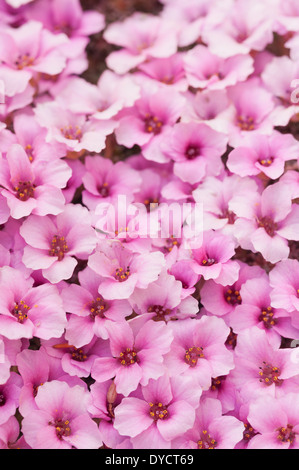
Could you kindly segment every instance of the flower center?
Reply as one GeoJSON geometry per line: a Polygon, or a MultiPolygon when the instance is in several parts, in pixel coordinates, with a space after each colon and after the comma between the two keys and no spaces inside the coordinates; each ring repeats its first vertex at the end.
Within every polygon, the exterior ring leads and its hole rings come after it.
{"type": "Polygon", "coordinates": [[[228,224],[234,224],[236,217],[235,213],[227,209],[226,209],[217,217],[220,219],[228,218],[228,224]]]}
{"type": "Polygon", "coordinates": [[[90,316],[94,321],[95,317],[105,318],[104,313],[108,308],[108,306],[106,302],[104,301],[103,297],[99,296],[93,301],[91,303],[89,308],[91,313],[90,312],[90,316]]]}
{"type": "Polygon", "coordinates": [[[56,419],[54,422],[55,423],[49,422],[49,425],[54,426],[56,430],[56,434],[59,440],[62,440],[63,437],[66,437],[71,435],[71,431],[70,424],[69,420],[56,419]]]}
{"type": "Polygon", "coordinates": [[[34,62],[34,58],[30,57],[30,55],[28,54],[22,54],[24,55],[19,55],[16,61],[15,62],[16,67],[20,70],[26,67],[32,66],[34,62]]]}
{"type": "Polygon", "coordinates": [[[33,161],[32,148],[32,147],[29,143],[28,146],[27,144],[25,148],[24,148],[28,157],[29,161],[31,162],[33,161]]]}
{"type": "Polygon", "coordinates": [[[159,134],[163,125],[163,122],[159,120],[159,119],[157,116],[147,115],[144,122],[145,122],[145,131],[149,133],[153,133],[155,135],[159,134]]]}
{"type": "Polygon", "coordinates": [[[16,185],[14,189],[16,192],[16,196],[19,200],[23,201],[27,201],[29,198],[33,198],[34,196],[34,191],[36,186],[29,181],[25,182],[22,182],[20,181],[17,186],[16,185]]]}
{"type": "Polygon", "coordinates": [[[149,403],[150,409],[149,413],[155,422],[159,420],[164,420],[168,418],[169,417],[169,413],[166,406],[161,403],[153,404],[154,403],[149,403]]]}
{"type": "Polygon", "coordinates": [[[185,154],[185,155],[188,160],[192,160],[198,156],[200,152],[199,153],[199,148],[197,146],[193,146],[191,145],[186,149],[185,154]]]}
{"type": "Polygon", "coordinates": [[[266,308],[262,309],[262,312],[259,317],[258,320],[263,322],[265,327],[268,329],[270,329],[277,323],[277,319],[273,318],[274,317],[274,313],[271,307],[269,306],[266,308]]]}
{"type": "Polygon", "coordinates": [[[156,314],[152,319],[156,321],[161,321],[161,320],[165,321],[165,316],[170,314],[171,313],[171,309],[164,308],[163,306],[159,305],[151,305],[153,306],[149,306],[147,310],[149,312],[153,312],[156,314]]]}
{"type": "Polygon", "coordinates": [[[156,198],[148,198],[144,200],[144,204],[146,207],[147,212],[151,212],[149,211],[152,210],[156,208],[159,202],[160,201],[156,198]]]}
{"type": "Polygon", "coordinates": [[[226,302],[233,306],[242,303],[242,299],[238,290],[230,289],[228,289],[225,294],[225,298],[226,302]]]}
{"type": "Polygon", "coordinates": [[[165,246],[166,247],[164,247],[166,251],[171,252],[174,246],[180,246],[180,244],[178,240],[172,235],[170,237],[166,239],[165,246]]]}
{"type": "Polygon", "coordinates": [[[99,193],[103,198],[104,196],[104,198],[109,196],[109,187],[107,182],[106,182],[101,185],[103,186],[100,186],[97,188],[99,193]]]}
{"type": "Polygon", "coordinates": [[[212,378],[212,381],[211,388],[214,392],[215,391],[220,389],[223,383],[226,379],[226,376],[217,376],[219,377],[212,378]]]}
{"type": "Polygon", "coordinates": [[[87,359],[87,355],[84,352],[82,348],[77,348],[73,347],[71,351],[71,358],[76,361],[79,362],[83,362],[87,359]]]}
{"type": "Polygon", "coordinates": [[[197,443],[198,445],[198,449],[214,449],[217,445],[217,444],[216,440],[211,437],[207,430],[203,430],[201,433],[200,439],[197,443]]]}
{"type": "Polygon", "coordinates": [[[23,323],[28,317],[28,312],[30,309],[30,308],[22,299],[20,302],[16,303],[12,311],[11,310],[12,315],[16,317],[16,318],[19,323],[23,323]]]}
{"type": "Polygon", "coordinates": [[[186,350],[184,358],[186,363],[191,367],[195,367],[197,364],[199,358],[204,358],[203,349],[204,348],[192,346],[194,347],[191,347],[186,350]]]}
{"type": "Polygon", "coordinates": [[[49,251],[49,256],[56,256],[58,257],[58,261],[60,261],[64,258],[64,254],[69,251],[69,249],[64,236],[55,235],[52,239],[51,244],[51,248],[49,251]]]}
{"type": "Polygon", "coordinates": [[[271,217],[266,216],[259,219],[258,220],[258,226],[264,228],[264,229],[269,236],[272,237],[274,236],[277,229],[277,225],[271,218],[271,217]]]}
{"type": "Polygon", "coordinates": [[[44,384],[42,383],[38,384],[40,385],[34,385],[33,388],[33,396],[36,397],[38,392],[38,388],[44,384]]]}
{"type": "Polygon", "coordinates": [[[210,266],[212,265],[217,261],[213,258],[205,257],[207,258],[204,258],[201,262],[202,265],[205,266],[210,266]]]}
{"type": "Polygon", "coordinates": [[[230,327],[230,332],[226,340],[225,345],[229,348],[234,349],[236,347],[237,341],[237,334],[233,332],[233,331],[230,327]]]}
{"type": "Polygon", "coordinates": [[[130,275],[130,269],[128,265],[125,271],[122,267],[120,267],[115,270],[115,276],[114,274],[115,279],[119,281],[119,282],[123,282],[127,280],[130,275]]]}
{"type": "Polygon", "coordinates": [[[134,348],[126,348],[125,350],[121,352],[119,357],[120,363],[124,366],[129,366],[135,363],[139,362],[139,357],[138,359],[137,353],[134,348]]]}
{"type": "Polygon", "coordinates": [[[241,130],[248,131],[254,130],[255,126],[254,125],[254,118],[250,116],[248,117],[244,117],[246,116],[239,115],[237,118],[237,124],[241,130]]]}
{"type": "Polygon", "coordinates": [[[273,164],[274,158],[272,157],[270,157],[266,159],[260,159],[259,162],[262,166],[267,167],[271,166],[272,162],[273,164]]]}
{"type": "Polygon", "coordinates": [[[4,406],[6,402],[6,398],[2,391],[0,391],[0,407],[4,406]]]}
{"type": "Polygon", "coordinates": [[[244,425],[245,429],[243,433],[243,440],[247,442],[251,439],[257,434],[249,423],[245,422],[244,421],[244,425]]]}
{"type": "Polygon", "coordinates": [[[259,381],[264,383],[268,386],[273,385],[271,384],[275,383],[275,385],[279,386],[283,383],[283,379],[278,378],[281,372],[279,368],[278,367],[274,367],[270,364],[264,361],[263,362],[263,366],[259,366],[259,377],[260,375],[259,381]]]}
{"type": "Polygon", "coordinates": [[[60,129],[61,132],[66,139],[71,140],[80,140],[82,137],[82,132],[79,126],[75,125],[77,126],[68,125],[70,126],[65,126],[61,128],[60,129]]]}
{"type": "Polygon", "coordinates": [[[279,431],[277,438],[283,442],[289,442],[291,445],[294,441],[296,436],[296,433],[292,430],[293,428],[293,426],[288,424],[287,427],[281,427],[276,430],[279,431]]]}

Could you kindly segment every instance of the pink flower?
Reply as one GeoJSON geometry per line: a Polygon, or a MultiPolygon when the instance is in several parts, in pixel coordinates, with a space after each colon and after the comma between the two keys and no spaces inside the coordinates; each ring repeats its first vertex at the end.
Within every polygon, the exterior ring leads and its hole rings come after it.
{"type": "Polygon", "coordinates": [[[81,152],[84,150],[91,152],[100,152],[105,146],[105,140],[107,135],[112,133],[117,125],[115,121],[109,120],[103,121],[87,120],[84,115],[76,115],[60,106],[57,102],[51,101],[52,102],[41,103],[36,107],[35,112],[36,118],[38,123],[47,130],[46,142],[54,144],[59,143],[65,152],[81,152]]]}
{"type": "Polygon", "coordinates": [[[288,393],[283,396],[276,398],[269,396],[258,399],[250,403],[249,408],[249,413],[248,418],[254,427],[258,434],[251,439],[248,445],[248,449],[299,449],[298,432],[299,428],[298,395],[295,393],[288,393]]]}
{"type": "Polygon", "coordinates": [[[2,195],[6,198],[8,207],[13,218],[19,219],[32,213],[41,216],[51,214],[55,215],[63,211],[65,201],[60,188],[66,186],[67,181],[70,177],[71,171],[65,162],[59,159],[47,162],[41,161],[31,164],[29,159],[24,149],[18,144],[13,144],[7,152],[6,159],[1,161],[0,183],[4,189],[1,190],[2,195]]]}
{"type": "Polygon", "coordinates": [[[231,376],[237,390],[244,401],[252,400],[256,397],[261,396],[265,398],[268,395],[275,397],[279,397],[289,392],[296,391],[298,387],[298,364],[293,361],[291,356],[294,349],[288,348],[280,349],[271,345],[265,331],[256,326],[240,331],[237,337],[237,345],[235,349],[235,368],[231,372],[231,376]]]}
{"type": "Polygon", "coordinates": [[[23,435],[19,439],[20,431],[20,426],[18,420],[15,416],[11,416],[5,423],[0,426],[0,449],[28,449],[30,448],[25,441],[23,435]]]}
{"type": "Polygon", "coordinates": [[[20,376],[16,372],[11,372],[10,376],[5,384],[0,385],[0,404],[1,410],[0,421],[0,425],[6,423],[15,413],[18,407],[20,392],[23,382],[20,376]]]}
{"type": "Polygon", "coordinates": [[[124,397],[116,392],[116,387],[113,380],[108,380],[108,381],[101,383],[96,382],[90,386],[90,392],[91,402],[88,408],[89,413],[91,414],[93,418],[100,418],[99,429],[104,445],[109,448],[114,449],[118,448],[118,446],[124,443],[126,437],[120,435],[114,426],[115,414],[115,409],[121,402],[124,397]]]}
{"type": "Polygon", "coordinates": [[[137,70],[134,74],[134,78],[136,78],[137,83],[143,84],[146,79],[152,84],[166,87],[170,87],[182,92],[186,91],[188,87],[188,83],[186,79],[183,63],[183,56],[181,53],[177,53],[167,58],[153,58],[139,65],[137,70]]]}
{"type": "MultiPolygon", "coordinates": [[[[274,308],[283,308],[289,312],[298,311],[299,309],[299,264],[298,260],[292,259],[287,259],[276,264],[269,274],[270,284],[273,290],[270,294],[272,304],[274,308]]],[[[296,319],[296,314],[293,318],[296,319]]]]}
{"type": "Polygon", "coordinates": [[[33,448],[38,449],[69,449],[73,447],[80,449],[88,448],[91,449],[98,449],[102,444],[98,428],[96,424],[90,417],[86,410],[88,395],[81,386],[70,387],[64,382],[54,380],[43,385],[40,389],[35,399],[38,409],[34,410],[25,417],[22,422],[22,430],[27,443],[33,448]]]}
{"type": "Polygon", "coordinates": [[[141,184],[141,177],[136,171],[128,166],[123,162],[118,162],[115,164],[109,159],[99,156],[87,156],[85,160],[85,173],[82,178],[82,181],[84,185],[83,196],[83,202],[89,209],[93,210],[96,208],[97,204],[103,201],[108,202],[116,201],[118,195],[125,196],[130,200],[132,200],[134,193],[138,192],[141,184]]]}
{"type": "Polygon", "coordinates": [[[229,132],[229,144],[234,147],[242,143],[242,138],[249,133],[259,133],[269,135],[273,132],[273,125],[269,119],[269,115],[274,107],[274,101],[271,93],[263,87],[257,77],[253,77],[244,82],[236,84],[228,90],[228,96],[233,105],[232,114],[230,120],[226,117],[227,122],[223,121],[223,127],[229,132]]]}
{"type": "Polygon", "coordinates": [[[96,236],[92,228],[89,224],[89,215],[87,209],[79,205],[67,204],[64,211],[55,218],[48,216],[40,217],[32,215],[25,220],[20,228],[20,232],[27,244],[24,249],[23,261],[26,266],[34,270],[41,269],[44,277],[53,283],[57,283],[64,279],[70,278],[77,263],[76,258],[82,259],[86,259],[96,246],[96,236]]]}
{"type": "Polygon", "coordinates": [[[14,78],[20,85],[20,91],[24,91],[25,87],[31,78],[38,79],[38,73],[44,73],[50,75],[55,75],[60,73],[64,68],[66,64],[66,60],[64,55],[59,49],[61,45],[65,44],[68,40],[64,34],[58,35],[54,35],[46,29],[43,29],[42,23],[35,21],[30,21],[16,28],[12,29],[8,28],[0,32],[1,38],[0,59],[5,66],[10,68],[13,73],[14,78]]]}
{"type": "Polygon", "coordinates": [[[33,279],[25,279],[20,271],[7,266],[0,269],[0,282],[3,293],[1,298],[0,333],[8,338],[13,340],[21,338],[31,338],[35,336],[46,339],[60,336],[66,324],[66,316],[56,287],[50,284],[44,284],[36,287],[32,287],[33,279]]]}
{"type": "MultiPolygon", "coordinates": [[[[96,11],[83,11],[78,0],[73,0],[69,1],[63,0],[60,1],[54,0],[49,4],[46,0],[42,0],[33,4],[24,12],[27,13],[29,19],[33,19],[42,22],[45,28],[56,34],[59,33],[63,33],[72,38],[82,38],[99,32],[104,28],[105,24],[103,15],[96,11]]],[[[21,0],[13,0],[17,2],[21,0]]]]}
{"type": "Polygon", "coordinates": [[[249,9],[247,2],[243,0],[239,0],[233,7],[228,16],[224,19],[220,16],[219,24],[216,24],[214,28],[210,28],[203,32],[203,39],[213,53],[225,58],[233,56],[237,54],[249,54],[251,50],[255,50],[259,51],[264,49],[266,45],[272,42],[273,28],[271,17],[267,8],[267,4],[261,4],[255,0],[249,9]]]}
{"type": "Polygon", "coordinates": [[[223,167],[220,157],[225,152],[227,145],[227,137],[223,134],[217,132],[210,128],[206,125],[201,123],[179,123],[174,125],[170,134],[167,134],[164,141],[162,141],[162,146],[164,153],[174,160],[174,174],[184,181],[192,184],[202,180],[205,175],[218,175],[221,171],[223,167]]]}
{"type": "MultiPolygon", "coordinates": [[[[129,301],[134,311],[142,316],[147,313],[153,320],[166,322],[173,319],[183,319],[187,317],[194,316],[198,313],[198,303],[196,299],[190,295],[183,294],[183,286],[181,282],[176,280],[174,276],[169,274],[165,271],[162,270],[157,281],[150,283],[147,289],[136,288],[130,297],[129,301]]],[[[193,274],[197,279],[198,277],[194,272],[193,274]]]]}
{"type": "Polygon", "coordinates": [[[232,284],[237,280],[240,267],[236,261],[231,260],[231,259],[235,252],[234,247],[234,243],[231,238],[213,231],[208,231],[203,233],[203,243],[201,247],[192,250],[192,258],[191,267],[195,273],[202,275],[205,280],[213,279],[217,284],[226,285],[232,284]]]}
{"type": "Polygon", "coordinates": [[[91,269],[104,278],[99,287],[99,292],[106,300],[121,299],[128,299],[137,287],[144,289],[152,282],[156,281],[165,263],[164,257],[161,252],[145,253],[143,254],[133,253],[125,249],[125,247],[118,242],[101,244],[101,248],[89,257],[88,265],[91,269]]]}
{"type": "Polygon", "coordinates": [[[267,334],[269,340],[275,347],[279,347],[281,342],[281,337],[294,338],[299,337],[299,330],[292,325],[292,319],[289,313],[283,309],[277,309],[272,306],[270,297],[272,289],[267,278],[255,278],[247,280],[241,287],[240,294],[242,301],[242,305],[237,305],[234,311],[230,316],[230,325],[236,333],[256,325],[264,330],[267,334]]]}
{"type": "Polygon", "coordinates": [[[243,81],[253,72],[253,59],[249,56],[240,54],[224,59],[216,55],[211,53],[208,47],[200,45],[198,45],[187,52],[184,61],[186,74],[189,85],[196,88],[216,90],[231,86],[243,81]]]}
{"type": "Polygon", "coordinates": [[[43,346],[38,350],[34,351],[34,350],[25,349],[17,355],[16,363],[20,374],[23,380],[23,385],[20,392],[19,406],[19,410],[22,416],[24,417],[32,411],[38,408],[35,402],[35,399],[41,387],[47,382],[54,380],[61,380],[67,382],[70,386],[79,385],[83,387],[85,384],[81,381],[77,380],[65,373],[58,358],[54,358],[47,354],[43,346]]]}
{"type": "Polygon", "coordinates": [[[241,145],[231,151],[228,157],[227,166],[230,171],[239,175],[242,177],[256,175],[263,173],[271,179],[275,179],[279,177],[283,174],[286,161],[298,158],[298,142],[290,135],[284,135],[275,131],[269,136],[256,134],[250,135],[244,139],[241,145]]]}
{"type": "Polygon", "coordinates": [[[170,351],[165,358],[165,363],[171,377],[172,376],[186,376],[191,377],[194,383],[198,383],[203,389],[208,389],[212,383],[210,378],[228,374],[233,367],[233,354],[226,348],[225,343],[229,333],[229,329],[225,324],[223,320],[216,317],[204,316],[199,319],[188,319],[175,322],[170,322],[169,326],[173,333],[174,339],[170,351]]]}
{"type": "Polygon", "coordinates": [[[142,154],[146,159],[162,163],[169,161],[160,148],[160,144],[164,137],[173,125],[178,119],[184,103],[183,97],[177,92],[173,90],[158,89],[154,91],[143,90],[141,97],[135,104],[133,108],[129,108],[120,119],[119,125],[115,131],[116,138],[118,143],[130,148],[136,144],[142,147],[142,154]]]}
{"type": "Polygon", "coordinates": [[[192,383],[191,378],[170,378],[165,374],[157,380],[150,380],[149,384],[141,389],[141,394],[137,397],[133,397],[124,398],[115,410],[115,417],[114,426],[121,435],[130,436],[134,448],[167,449],[171,448],[171,442],[181,434],[185,432],[193,426],[195,415],[195,410],[198,406],[201,393],[201,389],[199,387],[191,391],[192,383]]]}
{"type": "Polygon", "coordinates": [[[96,336],[104,339],[108,339],[107,324],[112,321],[118,323],[122,322],[132,313],[132,309],[127,300],[105,300],[98,292],[99,286],[103,278],[87,267],[84,271],[79,271],[80,286],[73,284],[67,286],[62,290],[61,295],[66,312],[71,313],[67,324],[65,336],[69,343],[78,348],[91,342],[95,335],[96,336]]]}
{"type": "Polygon", "coordinates": [[[164,324],[160,322],[155,322],[146,318],[139,317],[125,323],[121,323],[111,322],[107,328],[109,337],[110,353],[109,357],[100,357],[95,360],[91,373],[92,377],[98,382],[103,382],[114,377],[117,392],[127,396],[137,388],[139,384],[146,386],[150,379],[156,379],[163,375],[164,371],[163,357],[169,350],[173,338],[171,330],[164,324]]]}
{"type": "Polygon", "coordinates": [[[108,67],[120,74],[125,73],[143,62],[148,58],[153,57],[160,58],[169,57],[175,53],[177,48],[177,42],[176,33],[170,25],[157,16],[136,12],[122,22],[115,22],[107,27],[104,33],[104,38],[107,42],[122,47],[121,50],[110,53],[106,60],[108,67]]]}
{"type": "Polygon", "coordinates": [[[124,108],[133,106],[135,101],[140,97],[140,92],[139,87],[131,76],[120,76],[109,70],[106,70],[101,74],[96,86],[78,77],[67,78],[58,82],[51,91],[55,98],[56,102],[76,114],[83,114],[92,115],[93,119],[108,120],[115,116],[124,108]],[[73,100],[74,92],[77,100],[73,100]]]}
{"type": "Polygon", "coordinates": [[[243,299],[240,290],[243,284],[250,279],[257,279],[260,281],[267,277],[266,273],[258,266],[249,266],[242,262],[238,261],[240,268],[238,279],[236,281],[233,285],[225,286],[216,283],[212,280],[206,281],[200,291],[201,298],[201,302],[208,312],[218,316],[228,315],[233,313],[237,307],[243,303],[243,299]]]}
{"type": "Polygon", "coordinates": [[[245,249],[249,249],[255,252],[260,252],[268,262],[275,263],[288,257],[289,253],[288,240],[298,240],[298,205],[292,203],[291,194],[289,188],[285,185],[279,182],[267,187],[260,196],[257,192],[240,196],[231,204],[231,208],[239,217],[235,223],[235,235],[241,247],[245,249]]]}
{"type": "Polygon", "coordinates": [[[176,448],[191,449],[234,449],[234,448],[238,441],[242,439],[243,429],[243,423],[233,416],[223,416],[221,403],[218,399],[205,397],[200,400],[200,405],[196,413],[196,418],[193,428],[188,431],[175,441],[176,448]]]}
{"type": "Polygon", "coordinates": [[[292,82],[298,78],[298,63],[297,61],[286,56],[280,57],[273,57],[270,63],[266,65],[261,75],[261,77],[267,88],[275,95],[276,107],[271,115],[271,119],[275,125],[287,125],[290,119],[294,115],[298,112],[299,108],[292,99],[293,93],[292,82]]]}

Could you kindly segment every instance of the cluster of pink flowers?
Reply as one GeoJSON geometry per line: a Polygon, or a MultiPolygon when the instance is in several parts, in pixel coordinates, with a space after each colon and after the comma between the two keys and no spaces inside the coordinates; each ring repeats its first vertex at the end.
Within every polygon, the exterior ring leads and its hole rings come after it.
{"type": "Polygon", "coordinates": [[[0,448],[65,449],[245,449],[299,448],[299,354],[295,347],[299,341],[299,116],[299,6],[292,0],[162,0],[159,14],[136,12],[118,21],[108,22],[100,10],[84,10],[78,0],[0,0],[0,448]],[[109,47],[104,70],[93,84],[83,76],[89,66],[87,46],[93,34],[100,34],[109,47]],[[145,208],[137,222],[144,227],[154,214],[150,236],[137,230],[135,211],[145,208]],[[199,206],[202,210],[200,237],[193,234],[192,221],[199,206]],[[173,204],[179,208],[170,222],[166,209],[173,204]],[[114,216],[125,221],[115,229],[114,216]]]}

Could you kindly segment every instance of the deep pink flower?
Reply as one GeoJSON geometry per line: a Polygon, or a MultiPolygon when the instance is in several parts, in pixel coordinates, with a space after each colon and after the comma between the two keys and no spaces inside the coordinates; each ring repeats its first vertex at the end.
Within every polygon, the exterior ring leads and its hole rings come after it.
{"type": "Polygon", "coordinates": [[[142,146],[142,154],[146,159],[162,163],[169,161],[160,147],[160,144],[164,137],[178,119],[184,103],[184,99],[179,93],[174,90],[166,89],[168,90],[161,89],[148,91],[144,89],[140,99],[137,100],[133,108],[129,108],[120,119],[119,125],[115,131],[116,138],[118,143],[130,148],[136,144],[142,146]]]}
{"type": "Polygon", "coordinates": [[[202,180],[205,175],[218,175],[221,171],[222,167],[221,156],[225,151],[227,146],[227,137],[223,134],[217,132],[206,125],[201,123],[193,123],[179,123],[174,125],[170,134],[167,134],[164,141],[162,141],[162,148],[165,154],[174,160],[174,174],[184,181],[192,184],[202,180]]]}
{"type": "Polygon", "coordinates": [[[66,186],[67,181],[71,175],[71,170],[66,163],[59,159],[52,161],[41,161],[31,164],[26,152],[19,144],[13,144],[9,149],[6,155],[6,159],[1,159],[0,185],[4,188],[0,191],[6,199],[12,217],[18,219],[27,216],[31,213],[42,216],[49,214],[57,214],[63,211],[65,201],[61,189],[66,186]]]}

